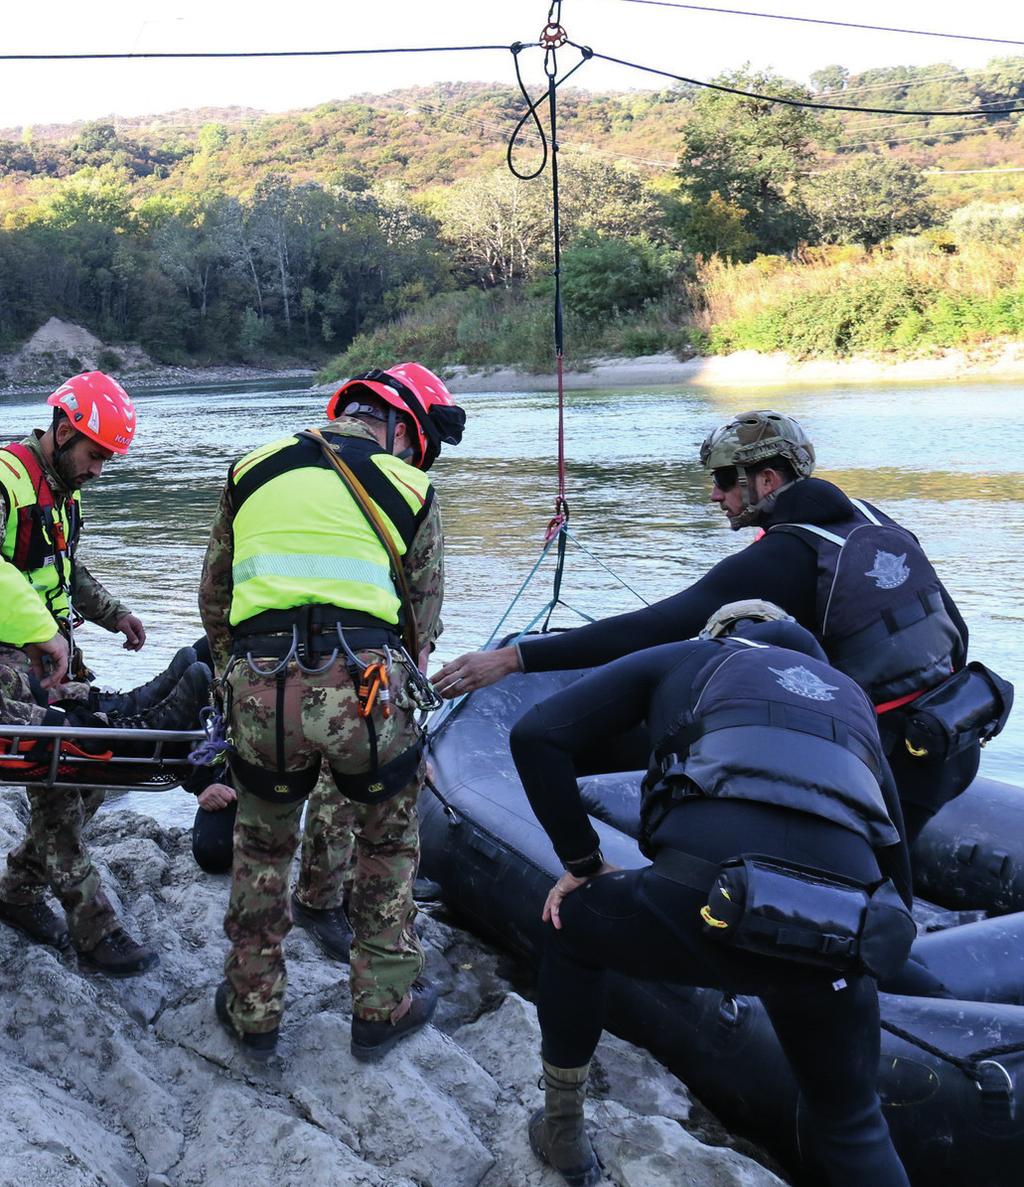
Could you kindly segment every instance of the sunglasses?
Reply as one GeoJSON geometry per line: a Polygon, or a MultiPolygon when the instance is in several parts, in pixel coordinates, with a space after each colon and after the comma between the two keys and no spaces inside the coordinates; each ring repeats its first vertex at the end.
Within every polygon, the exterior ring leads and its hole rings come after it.
{"type": "Polygon", "coordinates": [[[726,494],[735,487],[739,480],[739,476],[737,468],[733,466],[723,467],[712,470],[712,479],[714,487],[726,494]]]}

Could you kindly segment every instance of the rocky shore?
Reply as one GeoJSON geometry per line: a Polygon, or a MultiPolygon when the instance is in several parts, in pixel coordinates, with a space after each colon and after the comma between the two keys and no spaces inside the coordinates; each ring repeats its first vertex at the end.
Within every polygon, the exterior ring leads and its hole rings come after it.
{"type": "MultiPolygon", "coordinates": [[[[6,1103],[0,1125],[1,1187],[453,1187],[561,1187],[561,1178],[536,1162],[525,1139],[525,1120],[542,1099],[537,1085],[539,1034],[534,1007],[512,987],[529,988],[529,974],[455,926],[440,905],[426,907],[419,920],[430,975],[443,992],[434,1025],[400,1046],[376,1067],[353,1062],[348,1049],[350,1006],[346,967],[327,961],[304,932],[295,930],[287,941],[290,980],[280,1054],[265,1068],[251,1065],[218,1026],[211,1003],[227,944],[221,929],[229,882],[202,874],[191,858],[188,832],[111,805],[89,827],[89,843],[104,880],[131,928],[160,948],[161,964],[141,978],[119,981],[79,971],[73,955],[33,945],[9,928],[0,927],[0,1084],[6,1103]]],[[[588,1112],[609,1185],[628,1187],[769,1187],[785,1181],[740,1150],[679,1081],[642,1050],[606,1035],[598,1051],[588,1112]]],[[[5,851],[22,833],[26,812],[21,791],[0,790],[0,846],[5,851]]]]}

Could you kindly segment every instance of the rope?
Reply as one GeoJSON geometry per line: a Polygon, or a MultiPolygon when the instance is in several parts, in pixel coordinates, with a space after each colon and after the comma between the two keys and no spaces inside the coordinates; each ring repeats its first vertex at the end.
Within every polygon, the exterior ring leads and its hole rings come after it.
{"type": "MultiPolygon", "coordinates": [[[[947,110],[929,110],[864,107],[804,100],[781,96],[764,94],[679,75],[669,71],[647,66],[591,50],[590,54],[594,58],[694,86],[775,104],[820,110],[889,115],[941,116],[945,115],[971,117],[1007,114],[1024,111],[1024,106],[999,108],[992,110],[967,109],[947,110]]],[[[584,47],[568,42],[582,51],[584,47]]]]}
{"type": "Polygon", "coordinates": [[[60,54],[0,54],[0,61],[57,61],[102,60],[186,59],[307,58],[383,54],[404,54],[453,52],[508,51],[509,45],[484,45],[367,48],[349,49],[247,51],[181,51],[103,52],[60,54]]]}
{"type": "Polygon", "coordinates": [[[978,1081],[981,1073],[977,1065],[1001,1055],[1015,1054],[1024,1051],[1024,1042],[1020,1041],[992,1046],[977,1051],[967,1056],[957,1056],[940,1048],[917,1035],[893,1023],[881,1020],[881,1028],[925,1052],[958,1068],[973,1080],[978,1081]]]}

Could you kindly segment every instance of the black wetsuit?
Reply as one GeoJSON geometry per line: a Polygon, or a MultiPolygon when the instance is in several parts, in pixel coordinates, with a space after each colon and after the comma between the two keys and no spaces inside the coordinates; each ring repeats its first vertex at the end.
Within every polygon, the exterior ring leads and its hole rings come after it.
{"type": "MultiPolygon", "coordinates": [[[[549,928],[538,986],[537,1002],[545,1059],[559,1067],[580,1067],[591,1059],[603,1026],[606,971],[612,969],[641,979],[668,980],[761,996],[806,1102],[806,1143],[812,1145],[833,1187],[907,1187],[908,1181],[891,1142],[875,1088],[880,1047],[877,988],[870,977],[837,975],[713,943],[703,936],[698,911],[708,896],[657,875],[650,867],[599,876],[565,898],[561,907],[562,929],[549,928]]],[[[511,732],[512,754],[533,808],[563,860],[579,859],[592,851],[598,839],[581,802],[576,781],[577,763],[595,743],[646,718],[652,739],[665,737],[682,707],[662,694],[669,675],[675,688],[696,675],[716,643],[692,642],[656,647],[610,664],[529,710],[511,732]]],[[[858,832],[805,812],[747,800],[696,797],[683,800],[653,829],[651,852],[667,846],[716,863],[747,851],[769,854],[870,882],[887,873],[909,902],[909,865],[905,841],[876,851],[858,832]]],[[[884,775],[881,790],[897,824],[900,810],[890,777],[884,775]]]]}
{"type": "MultiPolygon", "coordinates": [[[[636,651],[695,637],[713,613],[725,603],[758,597],[779,605],[810,631],[817,630],[816,611],[817,566],[814,548],[796,534],[774,531],[720,562],[689,588],[639,611],[608,618],[571,631],[521,640],[520,651],[524,671],[548,671],[595,667],[636,651]]],[[[951,761],[911,759],[899,746],[887,745],[911,843],[937,808],[964,789],[977,771],[978,747],[969,748],[951,761]]],[[[848,497],[836,485],[810,477],[784,490],[762,525],[767,529],[776,524],[809,523],[825,527],[847,520],[856,513],[848,497]]],[[[946,589],[941,589],[943,603],[961,636],[963,653],[955,659],[958,668],[966,661],[968,629],[946,589]]],[[[897,709],[881,725],[892,737],[898,732],[897,709]]]]}

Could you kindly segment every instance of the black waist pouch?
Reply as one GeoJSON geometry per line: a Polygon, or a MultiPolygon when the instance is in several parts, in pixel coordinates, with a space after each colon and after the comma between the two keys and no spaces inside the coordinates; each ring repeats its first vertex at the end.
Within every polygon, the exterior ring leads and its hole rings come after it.
{"type": "Polygon", "coordinates": [[[722,864],[701,913],[706,936],[763,955],[823,968],[841,974],[866,973],[881,980],[890,976],[904,965],[917,932],[912,917],[890,879],[868,886],[843,876],[765,856],[745,855],[722,864]]]}
{"type": "Polygon", "coordinates": [[[1012,685],[980,663],[972,662],[906,707],[904,732],[907,750],[916,757],[949,758],[979,741],[983,746],[1003,729],[1013,704],[1014,690],[1012,685]]]}

